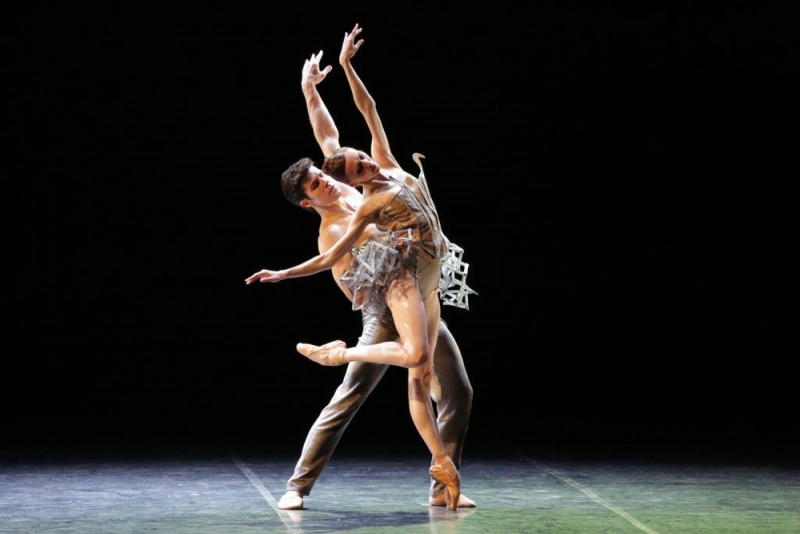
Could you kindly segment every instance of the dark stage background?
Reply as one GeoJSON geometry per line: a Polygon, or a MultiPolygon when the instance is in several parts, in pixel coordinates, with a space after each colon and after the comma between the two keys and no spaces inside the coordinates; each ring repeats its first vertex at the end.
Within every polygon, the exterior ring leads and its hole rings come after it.
{"type": "MultiPolygon", "coordinates": [[[[413,172],[412,152],[426,154],[426,172],[448,237],[465,248],[471,286],[479,292],[468,311],[444,307],[443,313],[462,350],[476,397],[465,456],[512,450],[533,453],[767,460],[796,458],[796,334],[791,203],[784,187],[797,178],[785,164],[796,151],[796,123],[790,116],[797,12],[755,3],[647,8],[492,2],[469,10],[457,2],[414,10],[409,4],[318,10],[300,3],[251,7],[213,1],[182,8],[129,3],[122,7],[45,4],[3,8],[6,48],[3,134],[6,216],[2,410],[4,455],[152,453],[250,448],[265,453],[298,454],[306,431],[338,384],[344,368],[322,368],[294,353],[295,342],[357,341],[361,322],[326,273],[273,285],[246,286],[243,279],[260,268],[284,268],[314,255],[317,218],[286,203],[279,189],[280,172],[302,155],[321,159],[309,125],[299,82],[304,59],[323,48],[323,63],[337,67],[319,88],[347,145],[368,148],[369,138],[337,62],[342,35],[359,21],[365,42],[354,63],[377,102],[396,157],[413,172]]],[[[341,454],[425,452],[407,414],[404,369],[390,371],[344,436],[341,454]]]]}

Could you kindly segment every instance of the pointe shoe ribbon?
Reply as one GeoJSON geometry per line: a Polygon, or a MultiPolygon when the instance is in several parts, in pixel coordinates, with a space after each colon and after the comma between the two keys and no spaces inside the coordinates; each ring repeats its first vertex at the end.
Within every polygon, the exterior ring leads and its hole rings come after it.
{"type": "Polygon", "coordinates": [[[347,363],[345,352],[346,345],[344,341],[336,340],[319,346],[303,343],[298,343],[296,348],[299,353],[319,364],[327,366],[337,366],[347,363]]]}
{"type": "Polygon", "coordinates": [[[434,457],[434,464],[430,467],[429,472],[432,478],[445,485],[446,501],[448,507],[452,510],[456,510],[460,501],[460,476],[456,467],[449,455],[446,453],[442,453],[434,457]]]}

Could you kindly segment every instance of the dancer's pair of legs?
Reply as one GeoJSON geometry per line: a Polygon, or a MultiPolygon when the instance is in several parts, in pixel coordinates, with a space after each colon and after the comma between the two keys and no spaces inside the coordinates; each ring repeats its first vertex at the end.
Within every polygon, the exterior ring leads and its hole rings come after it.
{"type": "MultiPolygon", "coordinates": [[[[309,430],[302,448],[302,452],[286,485],[286,494],[280,499],[279,507],[286,509],[304,509],[304,497],[309,495],[328,463],[346,428],[388,369],[388,365],[359,362],[352,362],[348,365],[342,381],[309,430]]],[[[444,321],[440,321],[434,355],[432,397],[435,403],[439,433],[454,463],[459,467],[470,420],[473,391],[462,356],[456,340],[444,321]]],[[[398,338],[392,322],[392,317],[388,312],[379,313],[362,310],[362,332],[357,345],[370,345],[398,338]]],[[[433,506],[446,506],[446,489],[442,483],[432,480],[430,487],[429,504],[433,506]]],[[[462,493],[459,500],[458,507],[474,507],[475,503],[462,493]]]]}
{"type": "Polygon", "coordinates": [[[440,319],[440,302],[437,290],[439,267],[439,262],[430,262],[418,278],[407,272],[390,283],[386,291],[386,302],[391,312],[400,340],[383,342],[374,345],[345,348],[342,342],[329,343],[321,348],[300,343],[297,350],[318,363],[338,365],[353,361],[389,364],[408,368],[408,397],[410,414],[417,430],[433,457],[430,473],[433,478],[445,485],[448,505],[452,509],[456,509],[460,494],[460,479],[458,471],[446,449],[439,433],[431,401],[432,366],[440,319]]]}

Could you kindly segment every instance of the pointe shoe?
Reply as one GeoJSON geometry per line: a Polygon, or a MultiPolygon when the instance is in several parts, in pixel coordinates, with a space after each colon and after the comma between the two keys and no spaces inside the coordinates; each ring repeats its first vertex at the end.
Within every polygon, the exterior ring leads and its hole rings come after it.
{"type": "Polygon", "coordinates": [[[278,503],[278,508],[284,510],[300,510],[304,509],[304,501],[303,497],[299,492],[295,491],[287,491],[281,498],[278,503]]]}
{"type": "Polygon", "coordinates": [[[460,476],[456,467],[449,455],[445,452],[434,456],[434,465],[430,467],[429,472],[432,478],[445,485],[445,498],[447,506],[452,510],[456,510],[460,501],[460,476]]]}
{"type": "Polygon", "coordinates": [[[303,343],[298,343],[296,349],[299,353],[321,365],[330,366],[337,366],[347,363],[346,357],[344,352],[346,345],[344,341],[336,340],[319,346],[303,343]]]}
{"type": "MultiPolygon", "coordinates": [[[[438,507],[448,506],[446,490],[437,495],[429,497],[429,506],[438,507]]],[[[462,493],[459,497],[457,508],[475,508],[476,504],[473,500],[469,498],[462,493]]]]}

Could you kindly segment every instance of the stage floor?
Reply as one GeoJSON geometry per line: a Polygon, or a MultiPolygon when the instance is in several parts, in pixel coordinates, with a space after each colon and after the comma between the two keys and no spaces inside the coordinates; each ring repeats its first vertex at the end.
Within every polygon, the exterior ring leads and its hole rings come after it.
{"type": "Polygon", "coordinates": [[[800,468],[763,465],[723,465],[535,458],[522,455],[464,460],[462,468],[462,491],[477,502],[478,508],[454,511],[427,506],[427,462],[425,457],[334,457],[306,501],[305,511],[281,511],[276,507],[296,458],[270,458],[264,454],[230,451],[217,456],[137,460],[79,459],[52,461],[17,461],[0,464],[0,532],[27,533],[71,532],[108,534],[125,532],[214,533],[326,532],[469,533],[564,532],[575,533],[744,533],[797,534],[800,530],[800,468]]]}

